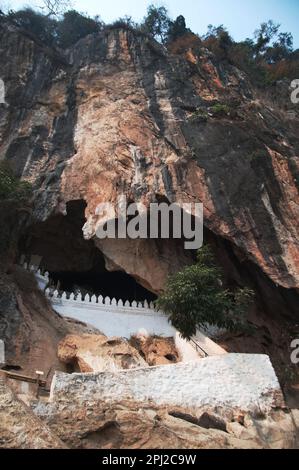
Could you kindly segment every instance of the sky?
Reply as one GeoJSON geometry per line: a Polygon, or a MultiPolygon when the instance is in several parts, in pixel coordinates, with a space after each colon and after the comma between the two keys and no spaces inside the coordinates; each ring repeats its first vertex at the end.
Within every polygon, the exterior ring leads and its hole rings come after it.
{"type": "MultiPolygon", "coordinates": [[[[293,33],[295,48],[299,48],[299,0],[175,0],[156,1],[144,0],[73,0],[72,4],[76,10],[87,13],[91,16],[98,15],[107,23],[126,15],[132,16],[134,20],[139,21],[144,17],[148,4],[164,5],[168,10],[171,17],[175,18],[182,13],[185,17],[187,25],[194,33],[202,34],[206,32],[208,24],[218,25],[223,24],[227,27],[234,39],[238,41],[252,36],[259,24],[270,19],[281,24],[281,31],[293,33]]],[[[43,0],[0,0],[0,5],[10,6],[10,8],[16,9],[26,5],[41,5],[43,0]]]]}

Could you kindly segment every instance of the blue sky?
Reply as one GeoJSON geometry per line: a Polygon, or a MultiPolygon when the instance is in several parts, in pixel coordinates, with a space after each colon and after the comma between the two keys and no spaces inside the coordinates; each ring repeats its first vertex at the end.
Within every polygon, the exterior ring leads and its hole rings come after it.
{"type": "MultiPolygon", "coordinates": [[[[271,19],[281,24],[282,30],[293,33],[295,47],[299,48],[299,0],[171,0],[159,2],[143,0],[73,0],[73,6],[79,11],[86,12],[92,16],[98,13],[105,22],[109,22],[126,14],[131,16],[138,21],[142,19],[149,3],[167,6],[171,17],[175,17],[182,13],[185,17],[187,24],[195,33],[203,34],[206,30],[208,24],[218,25],[223,24],[228,28],[235,40],[241,40],[253,35],[254,31],[261,22],[271,19]]],[[[17,8],[27,4],[35,5],[42,4],[42,0],[27,1],[23,0],[0,0],[0,4],[8,5],[12,8],[17,8]]]]}

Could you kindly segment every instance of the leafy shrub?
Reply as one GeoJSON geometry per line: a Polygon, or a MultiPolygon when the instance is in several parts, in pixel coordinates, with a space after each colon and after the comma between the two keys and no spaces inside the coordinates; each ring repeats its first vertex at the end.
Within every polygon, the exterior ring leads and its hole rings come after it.
{"type": "Polygon", "coordinates": [[[228,105],[220,103],[217,103],[211,107],[211,111],[214,116],[226,116],[230,114],[230,108],[228,105]]]}
{"type": "Polygon", "coordinates": [[[0,162],[0,200],[12,200],[18,202],[25,201],[29,199],[31,195],[32,191],[31,185],[27,182],[23,182],[16,178],[8,164],[5,162],[0,162]]]}
{"type": "Polygon", "coordinates": [[[226,28],[222,25],[215,27],[209,24],[207,34],[203,38],[203,45],[209,49],[216,57],[220,61],[228,59],[230,49],[234,43],[226,28]]]}
{"type": "Polygon", "coordinates": [[[50,16],[39,13],[29,8],[25,8],[18,11],[11,11],[6,15],[6,19],[21,28],[27,31],[37,37],[41,41],[48,46],[54,46],[64,48],[68,48],[82,38],[92,33],[96,33],[102,29],[103,25],[98,17],[91,18],[74,10],[70,10],[64,13],[61,19],[57,20],[50,16]]]}
{"type": "Polygon", "coordinates": [[[265,76],[265,83],[270,85],[282,79],[287,78],[291,80],[295,79],[299,77],[299,60],[282,60],[277,63],[273,64],[267,64],[264,66],[265,76]]]}
{"type": "Polygon", "coordinates": [[[18,11],[11,11],[7,14],[6,18],[11,22],[21,28],[22,28],[35,36],[40,40],[47,45],[52,46],[55,44],[56,36],[57,21],[47,16],[37,12],[30,8],[25,8],[18,11]]]}
{"type": "Polygon", "coordinates": [[[98,18],[93,19],[89,17],[83,15],[74,10],[71,10],[64,13],[62,20],[58,22],[57,27],[57,39],[58,45],[62,48],[67,48],[79,41],[80,39],[85,37],[90,34],[99,32],[102,28],[102,24],[98,18]]]}
{"type": "Polygon", "coordinates": [[[172,42],[176,40],[181,37],[185,36],[187,33],[191,33],[190,29],[186,27],[186,24],[185,19],[183,15],[179,15],[176,19],[175,21],[169,21],[168,27],[167,38],[167,42],[172,42]]]}
{"type": "Polygon", "coordinates": [[[120,18],[115,21],[110,25],[107,27],[115,29],[120,28],[121,28],[129,30],[137,30],[139,26],[138,25],[132,18],[131,16],[125,16],[120,18]]]}
{"type": "Polygon", "coordinates": [[[204,327],[207,323],[222,328],[232,331],[245,328],[245,314],[253,297],[253,293],[249,288],[239,289],[233,291],[223,288],[223,284],[222,280],[223,274],[220,268],[215,265],[214,258],[209,248],[205,245],[198,253],[197,263],[184,269],[168,279],[165,291],[156,302],[156,306],[167,314],[172,325],[179,330],[184,337],[189,339],[196,334],[197,329],[204,327]]]}
{"type": "Polygon", "coordinates": [[[191,49],[192,50],[199,51],[199,48],[202,47],[202,42],[200,38],[195,34],[191,32],[190,33],[186,33],[185,35],[179,37],[175,40],[173,42],[169,42],[167,45],[169,51],[174,54],[182,54],[191,49]]]}
{"type": "Polygon", "coordinates": [[[167,9],[163,6],[158,7],[153,4],[149,5],[147,10],[147,14],[141,26],[141,30],[162,43],[166,42],[171,22],[170,18],[169,18],[167,9]]]}
{"type": "Polygon", "coordinates": [[[207,121],[207,120],[209,116],[207,111],[203,109],[199,108],[197,110],[193,112],[189,119],[191,122],[202,121],[207,121]]]}

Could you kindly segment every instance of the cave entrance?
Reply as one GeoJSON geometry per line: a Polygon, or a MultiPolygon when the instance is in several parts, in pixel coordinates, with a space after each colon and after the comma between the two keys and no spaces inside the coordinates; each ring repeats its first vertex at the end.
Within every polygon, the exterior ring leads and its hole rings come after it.
{"type": "Polygon", "coordinates": [[[124,272],[120,271],[110,272],[105,269],[101,270],[95,268],[86,272],[49,272],[50,278],[54,286],[58,287],[59,291],[64,291],[69,293],[78,291],[79,290],[84,294],[88,293],[91,295],[95,294],[96,296],[101,295],[105,298],[107,296],[117,300],[142,301],[146,300],[149,302],[156,299],[156,295],[152,293],[139,284],[133,277],[124,272]]]}
{"type": "Polygon", "coordinates": [[[85,222],[85,202],[81,200],[67,202],[67,215],[56,215],[52,216],[44,222],[32,225],[20,242],[19,252],[26,255],[37,255],[40,259],[40,267],[45,271],[49,272],[51,285],[60,291],[64,291],[68,293],[80,291],[84,294],[108,296],[117,300],[142,301],[146,300],[150,302],[156,299],[156,295],[145,288],[126,272],[118,271],[111,272],[106,270],[104,256],[91,240],[87,241],[83,239],[82,228],[85,222]]]}

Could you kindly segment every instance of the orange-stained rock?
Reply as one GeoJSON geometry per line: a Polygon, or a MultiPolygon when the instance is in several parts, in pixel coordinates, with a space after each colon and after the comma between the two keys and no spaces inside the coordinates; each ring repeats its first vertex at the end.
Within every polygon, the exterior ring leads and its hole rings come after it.
{"type": "Polygon", "coordinates": [[[130,343],[140,352],[150,366],[165,365],[179,362],[180,360],[179,354],[175,346],[173,338],[135,336],[130,339],[130,343]]]}
{"type": "Polygon", "coordinates": [[[131,346],[128,342],[120,338],[108,338],[103,335],[97,335],[85,334],[83,335],[68,335],[59,343],[57,353],[59,358],[62,363],[70,365],[73,371],[79,371],[85,373],[91,372],[112,371],[118,369],[128,369],[140,367],[147,367],[147,364],[139,354],[137,350],[131,346]]]}

